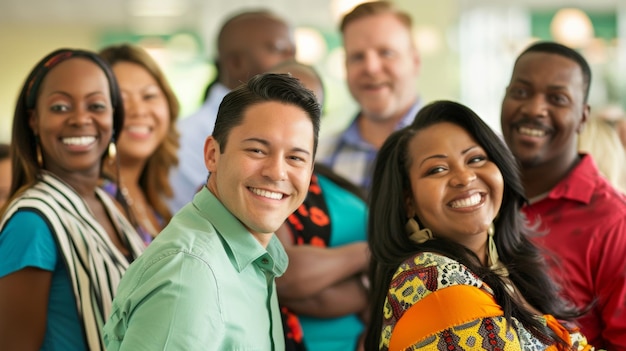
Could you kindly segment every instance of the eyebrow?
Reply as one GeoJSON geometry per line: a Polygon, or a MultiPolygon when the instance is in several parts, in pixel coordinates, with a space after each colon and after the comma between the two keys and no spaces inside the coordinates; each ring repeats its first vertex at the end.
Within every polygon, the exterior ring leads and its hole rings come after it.
{"type": "MultiPolygon", "coordinates": [[[[423,163],[430,159],[445,159],[449,156],[442,154],[437,154],[429,156],[425,158],[424,158],[420,164],[420,168],[423,164],[423,163]]],[[[461,152],[461,155],[464,155],[471,151],[472,149],[480,147],[479,145],[474,145],[466,149],[461,152]]]]}
{"type": "MultiPolygon", "coordinates": [[[[568,90],[568,89],[567,85],[557,85],[551,84],[553,85],[548,85],[549,90],[568,90]]],[[[528,80],[520,78],[516,78],[514,82],[512,83],[519,83],[530,86],[534,85],[528,80]]]]}
{"type": "MultiPolygon", "coordinates": [[[[253,137],[251,138],[247,138],[242,141],[243,143],[248,142],[254,142],[259,143],[265,146],[270,147],[272,144],[268,141],[264,139],[253,137]]],[[[310,151],[307,150],[302,148],[296,147],[295,147],[291,149],[291,151],[305,153],[303,154],[311,155],[310,151]]]]}
{"type": "MultiPolygon", "coordinates": [[[[59,90],[58,91],[54,91],[50,92],[47,96],[51,96],[55,94],[58,94],[71,98],[72,96],[73,95],[65,91],[59,90]]],[[[91,97],[95,95],[105,95],[105,92],[101,91],[93,91],[84,96],[87,97],[91,97]]]]}

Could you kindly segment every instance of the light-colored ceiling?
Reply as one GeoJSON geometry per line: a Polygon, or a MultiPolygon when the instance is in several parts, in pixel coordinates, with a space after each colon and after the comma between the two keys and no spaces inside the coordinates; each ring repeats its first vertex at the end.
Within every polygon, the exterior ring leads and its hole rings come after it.
{"type": "MultiPolygon", "coordinates": [[[[250,7],[269,7],[296,19],[304,18],[311,22],[327,22],[329,18],[331,3],[343,2],[348,3],[352,0],[181,0],[0,0],[0,24],[27,23],[49,25],[73,23],[109,27],[124,27],[131,28],[138,23],[149,21],[155,21],[167,26],[194,26],[207,17],[221,17],[220,15],[239,8],[250,7]],[[138,8],[151,9],[153,16],[134,15],[138,8]],[[158,12],[171,12],[166,16],[159,16],[158,12]]],[[[516,0],[512,1],[502,0],[453,0],[461,8],[489,5],[500,6],[524,6],[534,8],[578,7],[589,9],[615,9],[620,6],[624,6],[624,0],[516,0]]],[[[413,0],[416,6],[437,6],[438,2],[430,0],[413,0]]]]}
{"type": "Polygon", "coordinates": [[[231,12],[245,8],[270,8],[281,14],[287,15],[297,20],[304,18],[309,21],[316,16],[318,21],[324,22],[329,18],[331,0],[215,0],[58,0],[0,0],[0,24],[20,24],[47,25],[72,24],[81,25],[86,24],[102,27],[118,27],[133,28],[140,24],[155,22],[167,27],[199,27],[203,21],[221,18],[231,12]]]}

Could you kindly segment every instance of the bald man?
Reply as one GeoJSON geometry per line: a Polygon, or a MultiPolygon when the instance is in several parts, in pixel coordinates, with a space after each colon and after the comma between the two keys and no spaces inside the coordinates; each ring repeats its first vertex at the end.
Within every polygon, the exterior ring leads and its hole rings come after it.
{"type": "Polygon", "coordinates": [[[179,165],[170,174],[170,181],[175,195],[167,202],[173,214],[191,200],[199,188],[206,182],[207,174],[204,164],[203,151],[205,139],[212,133],[219,104],[227,93],[257,74],[265,72],[282,61],[295,59],[295,45],[291,27],[283,20],[269,11],[262,10],[239,13],[229,18],[221,27],[217,40],[218,55],[216,59],[217,75],[214,81],[208,85],[205,101],[199,110],[188,117],[179,120],[178,127],[181,135],[178,153],[179,165]]]}

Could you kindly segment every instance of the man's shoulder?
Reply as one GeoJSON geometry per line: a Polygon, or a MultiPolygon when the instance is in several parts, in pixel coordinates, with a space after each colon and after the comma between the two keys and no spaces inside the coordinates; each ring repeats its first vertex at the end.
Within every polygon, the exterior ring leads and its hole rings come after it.
{"type": "Polygon", "coordinates": [[[591,210],[604,211],[604,209],[613,209],[609,212],[616,212],[626,214],[626,195],[617,190],[607,179],[602,176],[592,156],[590,155],[585,155],[584,161],[580,163],[581,171],[581,176],[592,181],[592,193],[593,191],[592,199],[590,203],[591,210]]]}
{"type": "MultiPolygon", "coordinates": [[[[194,112],[186,117],[182,118],[177,121],[177,126],[181,133],[189,132],[197,130],[197,128],[207,125],[212,126],[216,120],[217,107],[212,105],[207,101],[194,112]]],[[[201,128],[202,130],[207,128],[201,128]]]]}
{"type": "Polygon", "coordinates": [[[214,226],[210,221],[193,212],[189,206],[194,206],[190,203],[175,215],[172,218],[170,222],[160,233],[147,248],[140,258],[144,265],[150,265],[160,259],[172,260],[176,256],[189,256],[200,260],[208,264],[222,255],[224,251],[224,247],[214,226]]]}

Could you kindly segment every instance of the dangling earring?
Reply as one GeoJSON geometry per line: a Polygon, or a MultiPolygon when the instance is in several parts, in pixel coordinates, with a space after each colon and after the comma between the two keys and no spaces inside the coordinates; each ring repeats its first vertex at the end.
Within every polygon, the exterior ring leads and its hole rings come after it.
{"type": "Polygon", "coordinates": [[[427,228],[420,228],[418,223],[414,218],[410,218],[407,222],[405,226],[405,232],[409,235],[409,239],[419,244],[421,244],[433,238],[433,235],[431,230],[427,228]]]}
{"type": "Polygon", "coordinates": [[[115,143],[112,140],[109,144],[108,149],[108,157],[110,160],[108,161],[112,162],[115,160],[117,153],[117,151],[115,143]]]}
{"type": "Polygon", "coordinates": [[[41,149],[39,141],[39,138],[37,138],[36,143],[36,158],[39,168],[43,168],[43,158],[41,149]]]}
{"type": "Polygon", "coordinates": [[[509,274],[507,269],[502,263],[499,259],[499,255],[497,249],[494,238],[495,232],[495,228],[493,223],[491,223],[488,229],[488,264],[490,269],[500,276],[507,277],[509,274]]]}

